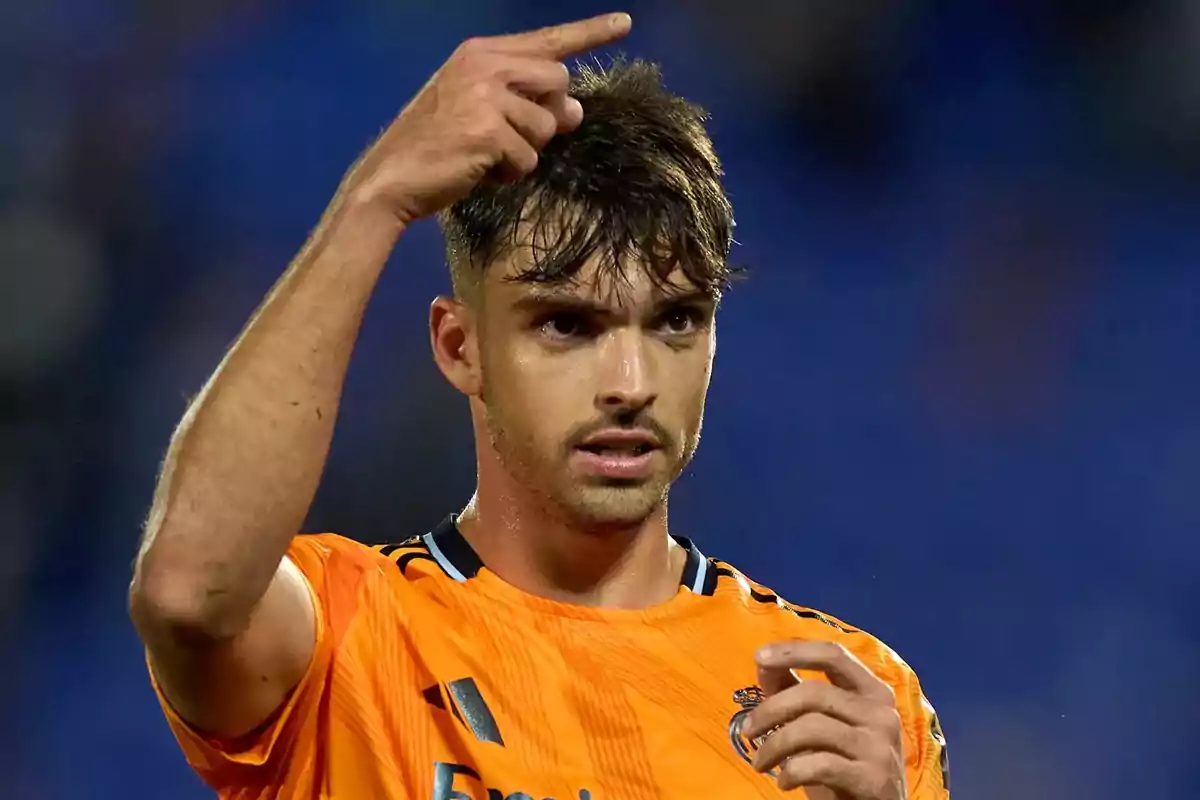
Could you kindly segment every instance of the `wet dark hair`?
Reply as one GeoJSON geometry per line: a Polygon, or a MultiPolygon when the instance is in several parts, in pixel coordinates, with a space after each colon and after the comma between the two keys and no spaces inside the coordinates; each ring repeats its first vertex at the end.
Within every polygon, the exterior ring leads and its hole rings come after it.
{"type": "Polygon", "coordinates": [[[721,182],[722,169],[704,126],[707,116],[702,108],[665,90],[658,65],[646,62],[617,60],[608,68],[582,67],[572,77],[570,94],[584,107],[583,121],[576,130],[555,137],[541,152],[537,168],[518,182],[485,181],[439,216],[455,293],[460,295],[480,281],[487,267],[516,247],[532,246],[532,265],[511,280],[534,283],[572,283],[590,257],[599,256],[596,279],[616,288],[629,280],[622,267],[631,260],[642,264],[653,281],[666,291],[679,286],[671,281],[677,267],[692,285],[718,298],[735,272],[728,264],[734,223],[731,206],[721,182]]]}

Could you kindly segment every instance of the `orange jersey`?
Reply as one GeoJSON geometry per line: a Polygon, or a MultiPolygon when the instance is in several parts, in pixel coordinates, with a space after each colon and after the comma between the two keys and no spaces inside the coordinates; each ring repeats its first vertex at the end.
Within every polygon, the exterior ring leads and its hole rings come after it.
{"type": "Polygon", "coordinates": [[[750,768],[753,745],[740,735],[739,722],[760,697],[753,653],[762,645],[786,639],[828,640],[843,644],[894,689],[904,728],[910,798],[947,800],[944,738],[911,668],[880,641],[829,616],[787,603],[722,562],[705,558],[691,542],[679,592],[662,605],[643,610],[617,610],[570,605],[526,594],[506,583],[485,567],[450,519],[433,532],[397,545],[370,547],[331,534],[298,536],[288,551],[311,585],[318,621],[316,652],[304,678],[269,725],[235,746],[204,738],[178,717],[158,692],[171,725],[195,771],[226,800],[427,800],[644,800],[650,798],[772,798],[782,796],[773,779],[750,768]]]}

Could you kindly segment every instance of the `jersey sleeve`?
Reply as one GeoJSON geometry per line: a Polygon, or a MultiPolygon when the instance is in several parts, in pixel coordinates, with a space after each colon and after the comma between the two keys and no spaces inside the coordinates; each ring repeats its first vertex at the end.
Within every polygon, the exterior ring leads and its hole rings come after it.
{"type": "Polygon", "coordinates": [[[907,713],[903,713],[906,738],[906,747],[911,748],[916,758],[908,759],[908,786],[911,800],[950,800],[950,773],[947,743],[936,711],[924,694],[916,675],[906,667],[907,677],[907,701],[902,704],[907,713]]]}
{"type": "Polygon", "coordinates": [[[914,671],[895,651],[873,636],[825,615],[825,623],[840,626],[843,632],[830,638],[841,643],[854,654],[880,679],[887,683],[894,691],[896,707],[903,727],[907,783],[910,800],[949,800],[949,765],[946,743],[937,714],[926,696],[914,671]]]}
{"type": "Polygon", "coordinates": [[[896,652],[874,636],[837,618],[814,609],[789,603],[768,588],[749,579],[725,562],[716,562],[718,573],[735,577],[737,590],[746,608],[757,609],[772,620],[772,635],[782,638],[796,638],[809,641],[830,641],[840,644],[853,654],[880,679],[892,688],[903,727],[907,782],[910,800],[950,800],[950,774],[946,741],[936,712],[924,693],[915,672],[896,652]]]}
{"type": "MultiPolygon", "coordinates": [[[[949,800],[949,765],[945,739],[936,712],[924,693],[915,672],[895,652],[876,639],[873,646],[874,663],[868,658],[863,658],[864,662],[893,688],[903,728],[906,760],[906,776],[910,800],[949,800]]],[[[860,657],[866,655],[860,651],[860,657]]]]}
{"type": "Polygon", "coordinates": [[[262,783],[262,773],[282,774],[275,766],[297,751],[315,750],[319,714],[337,648],[356,611],[363,581],[372,574],[366,548],[350,540],[330,534],[296,536],[286,554],[303,574],[313,602],[316,638],[313,655],[305,674],[281,707],[257,730],[236,740],[228,741],[207,736],[190,725],[171,707],[151,669],[151,681],[168,722],[190,765],[206,783],[219,791],[262,783]]]}

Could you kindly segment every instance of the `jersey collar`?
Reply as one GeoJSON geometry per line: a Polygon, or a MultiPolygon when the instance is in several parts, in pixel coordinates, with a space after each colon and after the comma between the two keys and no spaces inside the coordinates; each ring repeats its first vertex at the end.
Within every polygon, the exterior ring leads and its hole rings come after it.
{"type": "MultiPolygon", "coordinates": [[[[455,515],[451,514],[430,532],[421,537],[430,554],[442,570],[456,581],[463,582],[477,575],[485,565],[457,527],[455,515]]],[[[673,536],[676,542],[686,549],[687,555],[685,566],[681,576],[680,585],[696,594],[711,595],[715,590],[717,578],[716,569],[691,540],[683,537],[673,536]]]]}

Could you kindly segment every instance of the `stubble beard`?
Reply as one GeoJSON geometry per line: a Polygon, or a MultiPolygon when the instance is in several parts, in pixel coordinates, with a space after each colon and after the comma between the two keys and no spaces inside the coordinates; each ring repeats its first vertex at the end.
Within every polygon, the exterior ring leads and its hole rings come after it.
{"type": "Polygon", "coordinates": [[[502,467],[525,492],[529,493],[545,512],[583,530],[599,532],[636,526],[645,521],[666,501],[669,489],[680,469],[673,468],[640,481],[606,480],[577,475],[569,463],[570,454],[564,446],[554,457],[541,453],[532,437],[518,436],[496,414],[487,414],[487,426],[492,447],[502,467]]]}

